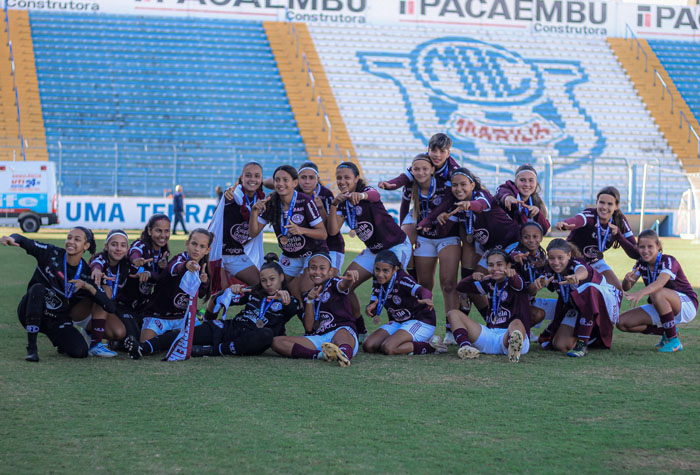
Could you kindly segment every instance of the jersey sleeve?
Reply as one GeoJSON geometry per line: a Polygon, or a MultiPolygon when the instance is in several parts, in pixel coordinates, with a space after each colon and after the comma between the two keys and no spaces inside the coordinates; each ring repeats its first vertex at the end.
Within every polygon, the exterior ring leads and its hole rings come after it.
{"type": "Polygon", "coordinates": [[[480,285],[477,289],[477,283],[471,275],[460,281],[456,286],[456,290],[461,293],[478,293],[483,294],[483,290],[480,285]]]}
{"type": "Polygon", "coordinates": [[[305,217],[310,226],[313,227],[317,225],[323,221],[317,206],[314,200],[309,199],[305,205],[304,208],[305,217]]]}
{"type": "Polygon", "coordinates": [[[19,234],[12,234],[11,236],[20,247],[26,251],[26,253],[34,257],[38,260],[42,259],[48,256],[55,247],[50,244],[41,243],[37,241],[27,238],[19,234]]]}
{"type": "Polygon", "coordinates": [[[671,280],[675,280],[678,273],[680,269],[680,265],[678,261],[672,256],[663,256],[661,264],[661,270],[658,272],[668,274],[671,280]]]}

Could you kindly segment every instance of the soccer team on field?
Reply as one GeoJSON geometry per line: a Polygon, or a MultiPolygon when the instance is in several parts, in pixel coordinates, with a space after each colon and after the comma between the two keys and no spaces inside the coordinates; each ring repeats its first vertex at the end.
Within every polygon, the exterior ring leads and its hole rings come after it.
{"type": "Polygon", "coordinates": [[[590,347],[611,348],[614,326],[623,331],[661,335],[657,351],[674,352],[682,349],[675,325],[693,320],[699,300],[675,257],[664,254],[657,233],[648,229],[635,238],[620,208],[620,193],[613,186],[600,189],[595,206],[556,224],[557,229],[571,231],[567,239],[553,239],[544,251],[540,244],[550,227],[534,167],[524,165],[492,195],[468,169],[461,167],[450,155],[451,140],[443,133],[430,139],[428,152],[415,156],[409,169],[392,180],[379,183],[379,189],[403,189],[399,226],[387,212],[377,190],[367,185],[355,164],[344,161],[336,169],[337,196],[319,183],[318,166],[308,161],[298,168],[283,164],[265,181],[259,163],[246,163],[236,186],[227,190],[209,228],[190,232],[184,253],[169,256],[170,219],[164,213],[151,216],[139,239],[130,244],[126,232],[111,230],[99,255],[92,232],[84,227],[71,228],[63,248],[37,242],[18,234],[2,237],[2,244],[18,246],[37,259],[37,267],[18,308],[18,317],[28,334],[27,361],[38,361],[37,336],[40,331],[62,352],[72,357],[117,356],[116,350],[126,351],[134,359],[168,350],[184,325],[189,298],[180,286],[184,275],[200,277],[199,298],[206,302],[206,311],[194,330],[191,356],[258,355],[270,348],[285,357],[329,360],[346,367],[362,345],[364,352],[391,354],[445,353],[448,344],[457,344],[460,359],[477,358],[481,353],[506,355],[514,363],[529,351],[531,341],[574,357],[583,357],[590,347]],[[604,260],[604,251],[620,246],[635,263],[621,282],[604,260]],[[344,223],[367,246],[342,273],[344,241],[340,231],[344,223]],[[437,320],[432,298],[437,263],[446,316],[446,338],[435,334],[437,320]],[[282,253],[263,255],[262,230],[271,223],[282,253]],[[298,315],[306,333],[302,336],[287,336],[284,325],[298,315]],[[372,278],[371,301],[360,303],[354,289],[372,278]],[[641,277],[645,287],[625,296],[634,307],[620,315],[621,299],[641,277]],[[362,312],[379,324],[384,310],[389,321],[368,336],[362,312]],[[538,298],[536,293],[545,288],[557,293],[557,299],[538,298]],[[549,325],[535,338],[529,330],[545,322],[549,325]],[[474,306],[486,324],[468,316],[474,306]],[[93,256],[88,264],[81,258],[87,250],[93,256]],[[265,196],[265,186],[275,190],[265,196]],[[243,307],[236,314],[230,306],[243,307]],[[646,296],[648,303],[637,307],[646,296]]]}

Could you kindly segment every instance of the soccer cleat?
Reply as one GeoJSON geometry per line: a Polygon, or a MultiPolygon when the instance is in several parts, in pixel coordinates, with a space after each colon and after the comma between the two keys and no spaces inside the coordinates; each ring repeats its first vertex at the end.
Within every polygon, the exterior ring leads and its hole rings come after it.
{"type": "Polygon", "coordinates": [[[444,343],[440,335],[433,335],[430,340],[429,343],[431,347],[435,350],[435,353],[445,353],[448,351],[447,347],[444,343]]]}
{"type": "Polygon", "coordinates": [[[451,345],[456,345],[457,343],[452,332],[450,331],[446,331],[444,339],[442,340],[444,345],[448,346],[451,345]]]}
{"type": "Polygon", "coordinates": [[[101,342],[96,344],[96,345],[89,349],[88,354],[91,356],[95,356],[109,358],[117,356],[116,352],[109,349],[101,342]]]}
{"type": "Polygon", "coordinates": [[[462,359],[471,359],[476,358],[480,356],[480,351],[476,348],[468,344],[459,348],[458,353],[457,351],[458,356],[462,359]]]}
{"type": "Polygon", "coordinates": [[[511,363],[515,363],[519,362],[520,357],[524,339],[523,334],[518,330],[514,330],[510,335],[508,339],[508,358],[511,363]]]}
{"type": "Polygon", "coordinates": [[[581,339],[578,339],[574,347],[567,352],[568,357],[582,357],[587,354],[588,348],[585,341],[581,339]]]}
{"type": "Polygon", "coordinates": [[[125,338],[124,342],[124,346],[128,353],[131,359],[137,360],[141,358],[142,354],[142,348],[140,342],[136,338],[130,335],[125,338]]]}
{"type": "Polygon", "coordinates": [[[327,361],[337,361],[339,365],[345,367],[350,365],[350,361],[343,351],[336,345],[332,343],[322,343],[322,351],[327,361]]]}
{"type": "Polygon", "coordinates": [[[38,352],[38,348],[34,345],[29,345],[31,346],[27,346],[27,354],[25,358],[26,361],[33,362],[39,362],[38,352]]]}
{"type": "Polygon", "coordinates": [[[674,338],[667,340],[665,344],[657,349],[660,352],[677,352],[683,350],[683,347],[678,337],[674,337],[674,338]]]}
{"type": "Polygon", "coordinates": [[[664,346],[668,341],[668,339],[664,333],[661,338],[657,344],[654,346],[658,349],[664,346]]]}

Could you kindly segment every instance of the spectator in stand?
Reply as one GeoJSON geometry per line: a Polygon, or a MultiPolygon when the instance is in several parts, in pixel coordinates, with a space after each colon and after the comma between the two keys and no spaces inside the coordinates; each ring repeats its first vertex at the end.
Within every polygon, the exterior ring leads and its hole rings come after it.
{"type": "Polygon", "coordinates": [[[217,205],[222,198],[224,193],[221,186],[217,186],[215,187],[215,191],[217,198],[217,205]]]}
{"type": "Polygon", "coordinates": [[[185,222],[183,214],[184,210],[184,206],[182,188],[181,184],[175,187],[175,192],[173,195],[173,230],[172,234],[176,235],[177,224],[181,223],[184,233],[187,234],[187,231],[185,226],[185,222]]]}

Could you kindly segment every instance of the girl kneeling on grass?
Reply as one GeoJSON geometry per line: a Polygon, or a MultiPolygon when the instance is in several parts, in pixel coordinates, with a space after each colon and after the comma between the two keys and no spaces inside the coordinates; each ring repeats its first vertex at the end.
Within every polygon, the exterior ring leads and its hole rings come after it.
{"type": "Polygon", "coordinates": [[[357,353],[359,346],[355,321],[351,308],[349,292],[353,284],[358,278],[358,271],[348,269],[342,277],[332,277],[332,261],[327,252],[320,252],[312,255],[308,262],[308,271],[314,287],[305,294],[305,307],[303,324],[308,335],[299,337],[287,336],[278,336],[273,339],[272,349],[281,355],[293,358],[324,359],[337,362],[341,366],[349,366],[351,358],[357,353]]]}
{"type": "Polygon", "coordinates": [[[451,310],[447,316],[455,338],[459,346],[458,354],[461,359],[478,357],[480,353],[493,354],[507,354],[510,362],[518,362],[521,355],[529,351],[530,312],[529,307],[529,299],[523,280],[511,266],[511,260],[507,253],[500,249],[492,249],[485,254],[489,274],[485,275],[478,271],[461,281],[457,287],[459,292],[485,295],[489,301],[489,313],[485,316],[486,326],[479,324],[459,310],[451,310]]]}
{"type": "Polygon", "coordinates": [[[382,309],[386,308],[389,322],[372,333],[363,343],[363,350],[368,353],[376,353],[381,352],[388,355],[403,354],[423,354],[447,351],[441,340],[437,339],[433,345],[429,342],[435,331],[436,315],[433,307],[432,294],[429,290],[419,285],[412,277],[402,270],[400,261],[392,251],[384,250],[377,254],[374,264],[374,277],[370,303],[366,308],[367,315],[374,318],[375,324],[379,323],[382,309]]]}
{"type": "Polygon", "coordinates": [[[551,241],[547,248],[548,265],[543,275],[537,278],[531,286],[531,290],[538,291],[545,287],[558,293],[558,298],[554,320],[539,337],[541,346],[545,348],[549,346],[548,341],[553,336],[551,346],[571,357],[581,357],[586,355],[588,346],[594,343],[601,347],[609,349],[612,343],[613,323],[618,321],[622,293],[617,288],[607,283],[605,277],[586,262],[582,257],[577,247],[565,240],[557,238],[551,241]]]}
{"type": "Polygon", "coordinates": [[[646,295],[651,303],[624,312],[616,326],[622,331],[661,335],[661,339],[656,346],[659,352],[675,352],[684,349],[678,338],[676,324],[687,323],[693,320],[697,314],[698,304],[697,296],[685,275],[680,263],[672,256],[664,254],[658,235],[652,230],[645,230],[639,235],[638,246],[640,257],[633,270],[626,275],[622,283],[623,289],[626,293],[632,288],[641,275],[645,287],[635,293],[627,293],[626,297],[635,307],[646,295]]]}
{"type": "Polygon", "coordinates": [[[84,358],[88,356],[88,345],[80,331],[73,326],[71,313],[83,300],[88,299],[97,303],[108,313],[113,313],[115,309],[114,302],[108,298],[100,286],[92,281],[89,268],[81,256],[87,251],[94,255],[96,245],[91,231],[83,227],[75,227],[69,231],[65,243],[65,249],[55,246],[38,242],[18,234],[2,237],[1,241],[3,245],[20,247],[37,260],[37,267],[28,285],[27,293],[21,300],[17,310],[19,321],[27,330],[28,341],[26,361],[38,362],[37,336],[39,332],[44,333],[59,351],[75,358],[84,358]]]}
{"type": "Polygon", "coordinates": [[[177,255],[168,263],[168,267],[161,274],[156,284],[153,295],[144,312],[144,320],[139,342],[130,334],[123,342],[132,359],[138,359],[142,356],[166,350],[170,347],[163,347],[157,337],[171,330],[181,330],[185,323],[185,318],[189,302],[189,295],[180,286],[181,281],[187,271],[199,272],[201,283],[199,290],[199,297],[204,298],[208,297],[208,287],[209,277],[206,270],[207,264],[207,258],[214,235],[202,227],[191,231],[186,243],[186,251],[177,255]]]}

